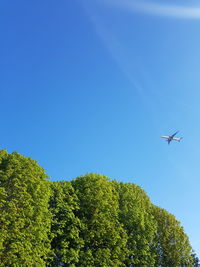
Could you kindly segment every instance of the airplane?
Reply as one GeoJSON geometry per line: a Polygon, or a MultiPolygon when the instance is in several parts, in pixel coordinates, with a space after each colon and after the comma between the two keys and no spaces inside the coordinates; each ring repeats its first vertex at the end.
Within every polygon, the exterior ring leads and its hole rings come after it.
{"type": "Polygon", "coordinates": [[[180,138],[174,137],[178,132],[177,130],[177,132],[170,136],[161,136],[161,138],[165,138],[169,145],[172,140],[179,141],[179,143],[182,138],[181,136],[180,138]]]}

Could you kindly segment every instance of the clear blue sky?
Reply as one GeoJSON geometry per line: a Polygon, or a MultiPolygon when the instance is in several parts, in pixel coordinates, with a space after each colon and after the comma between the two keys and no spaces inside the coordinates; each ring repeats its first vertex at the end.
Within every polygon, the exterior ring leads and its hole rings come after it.
{"type": "Polygon", "coordinates": [[[0,107],[1,117],[0,146],[11,152],[16,151],[37,160],[45,169],[52,180],[70,180],[80,175],[90,172],[100,173],[119,181],[136,183],[146,191],[153,203],[166,209],[175,215],[181,222],[190,239],[193,248],[200,256],[200,214],[199,210],[200,204],[199,192],[200,184],[200,41],[200,7],[197,1],[146,1],[114,0],[84,0],[80,1],[58,0],[36,0],[32,1],[22,0],[2,0],[0,6],[0,31],[1,35],[0,50],[0,107]],[[178,130],[184,139],[179,143],[174,142],[169,145],[159,136],[171,134],[178,130]]]}

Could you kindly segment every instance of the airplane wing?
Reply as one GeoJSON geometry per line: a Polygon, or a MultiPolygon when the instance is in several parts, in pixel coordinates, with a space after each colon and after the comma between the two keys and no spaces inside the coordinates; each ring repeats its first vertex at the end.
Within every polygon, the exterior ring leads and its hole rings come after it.
{"type": "Polygon", "coordinates": [[[169,139],[169,136],[161,136],[161,138],[169,139]]]}
{"type": "Polygon", "coordinates": [[[179,141],[182,141],[180,140],[184,138],[181,137],[179,138],[173,138],[173,140],[181,142],[179,141]]]}
{"type": "Polygon", "coordinates": [[[176,134],[175,132],[171,137],[173,138],[178,132],[177,130],[176,134]]]}

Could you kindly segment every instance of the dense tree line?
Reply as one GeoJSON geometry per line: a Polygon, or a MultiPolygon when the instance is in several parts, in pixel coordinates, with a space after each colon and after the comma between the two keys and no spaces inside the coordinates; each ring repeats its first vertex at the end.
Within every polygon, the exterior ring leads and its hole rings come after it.
{"type": "Polygon", "coordinates": [[[17,153],[8,154],[5,150],[0,150],[0,266],[33,266],[37,267],[47,266],[94,267],[141,266],[185,267],[200,266],[198,258],[192,249],[183,228],[173,215],[163,209],[152,204],[144,191],[138,185],[121,183],[98,174],[89,174],[77,178],[71,181],[50,182],[44,170],[33,159],[24,157],[17,153]]]}

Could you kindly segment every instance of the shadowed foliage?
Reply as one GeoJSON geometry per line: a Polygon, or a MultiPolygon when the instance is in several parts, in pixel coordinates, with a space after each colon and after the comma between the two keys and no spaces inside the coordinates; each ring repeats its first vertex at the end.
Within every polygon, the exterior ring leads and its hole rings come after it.
{"type": "Polygon", "coordinates": [[[78,199],[70,182],[54,182],[51,184],[52,194],[50,200],[50,209],[52,213],[51,233],[52,235],[51,247],[53,254],[53,258],[50,262],[49,266],[75,266],[79,261],[79,255],[81,247],[83,247],[83,241],[80,236],[81,224],[80,220],[75,214],[79,208],[78,199]]]}

